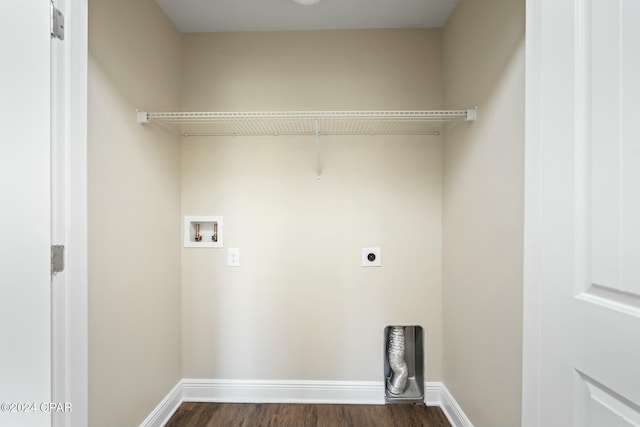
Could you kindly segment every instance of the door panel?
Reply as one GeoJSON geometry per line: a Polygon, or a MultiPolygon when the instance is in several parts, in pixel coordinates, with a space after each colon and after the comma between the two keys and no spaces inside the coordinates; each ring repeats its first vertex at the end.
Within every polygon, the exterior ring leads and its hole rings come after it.
{"type": "Polygon", "coordinates": [[[589,377],[580,373],[576,373],[578,404],[584,412],[578,414],[578,417],[583,419],[585,423],[580,423],[585,427],[640,427],[640,409],[638,406],[589,377]]]}
{"type": "Polygon", "coordinates": [[[592,214],[592,283],[602,288],[618,291],[627,291],[637,296],[640,292],[640,263],[637,258],[640,251],[640,168],[640,133],[634,107],[640,95],[638,80],[640,70],[637,31],[630,29],[640,21],[640,7],[637,2],[617,0],[612,1],[592,0],[591,8],[587,7],[582,36],[586,55],[591,59],[586,63],[589,79],[585,82],[592,95],[587,105],[591,108],[590,133],[586,135],[592,146],[592,174],[591,178],[592,190],[591,210],[592,214]]]}
{"type": "MultiPolygon", "coordinates": [[[[637,66],[640,53],[628,46],[639,46],[640,34],[637,28],[640,10],[635,0],[583,0],[576,3],[575,15],[576,101],[577,113],[575,138],[573,142],[575,153],[575,189],[583,189],[575,194],[574,216],[579,218],[574,229],[575,236],[586,235],[575,240],[576,298],[567,301],[566,310],[573,320],[569,336],[571,361],[589,386],[592,396],[600,396],[601,407],[594,409],[593,416],[604,417],[604,401],[612,403],[616,395],[633,405],[640,400],[640,370],[636,361],[640,358],[640,277],[636,272],[640,259],[640,235],[636,210],[640,199],[640,181],[631,169],[640,167],[640,157],[633,154],[640,149],[640,127],[629,125],[640,111],[629,99],[639,99],[637,75],[631,74],[637,66]],[[594,390],[608,390],[608,400],[594,390]]],[[[590,425],[608,426],[592,420],[590,425]]]]}
{"type": "Polygon", "coordinates": [[[636,120],[637,108],[634,104],[640,95],[640,84],[637,77],[640,72],[640,54],[636,48],[638,41],[637,30],[632,29],[640,18],[640,5],[636,2],[617,0],[612,1],[593,0],[584,2],[583,26],[578,25],[577,41],[584,47],[578,54],[578,59],[583,56],[585,101],[584,108],[588,110],[585,116],[586,130],[584,138],[576,141],[585,156],[579,159],[587,186],[585,201],[588,205],[586,220],[591,226],[586,240],[590,245],[591,276],[583,285],[585,293],[581,296],[595,303],[636,315],[640,315],[640,220],[640,158],[640,129],[636,120]]]}

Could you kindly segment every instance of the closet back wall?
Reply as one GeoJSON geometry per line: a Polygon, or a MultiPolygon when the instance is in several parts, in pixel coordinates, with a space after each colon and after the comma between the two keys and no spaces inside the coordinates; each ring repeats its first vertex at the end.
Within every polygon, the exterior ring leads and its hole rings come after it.
{"type": "MultiPolygon", "coordinates": [[[[182,146],[182,215],[224,215],[224,249],[182,248],[183,376],[189,378],[324,380],[382,380],[384,326],[391,324],[419,324],[425,328],[426,380],[441,380],[441,277],[442,149],[440,136],[361,136],[321,137],[321,158],[324,182],[317,183],[315,137],[309,136],[184,138],[182,146]],[[361,247],[379,246],[382,250],[382,268],[361,268],[361,247]],[[227,247],[240,247],[241,267],[227,267],[227,247]]],[[[440,66],[440,30],[355,30],[345,31],[191,34],[183,35],[181,104],[184,111],[238,111],[440,109],[443,105],[440,66]]]]}

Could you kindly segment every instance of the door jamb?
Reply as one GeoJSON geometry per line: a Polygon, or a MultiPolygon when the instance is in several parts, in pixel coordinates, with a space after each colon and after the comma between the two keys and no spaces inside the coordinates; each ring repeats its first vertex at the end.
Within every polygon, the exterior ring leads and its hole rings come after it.
{"type": "MultiPolygon", "coordinates": [[[[64,396],[52,396],[56,399],[72,404],[72,412],[66,417],[52,418],[53,426],[80,427],[88,425],[88,317],[87,196],[87,108],[88,28],[88,0],[72,0],[65,3],[65,38],[68,45],[68,55],[64,73],[66,96],[68,100],[68,117],[62,117],[57,125],[67,127],[66,172],[67,176],[66,189],[67,199],[66,203],[67,245],[65,258],[67,281],[67,291],[64,306],[63,322],[54,322],[53,336],[65,337],[63,351],[65,360],[59,365],[52,365],[52,378],[65,381],[64,396]]],[[[52,392],[56,390],[54,384],[52,392]]]]}
{"type": "Polygon", "coordinates": [[[525,116],[525,139],[524,240],[523,293],[523,321],[522,410],[522,427],[540,427],[540,393],[540,368],[540,328],[542,319],[541,306],[541,276],[540,205],[541,201],[540,188],[541,163],[540,158],[540,129],[539,120],[540,116],[541,76],[542,59],[541,50],[542,43],[541,0],[527,0],[526,5],[525,116]]]}

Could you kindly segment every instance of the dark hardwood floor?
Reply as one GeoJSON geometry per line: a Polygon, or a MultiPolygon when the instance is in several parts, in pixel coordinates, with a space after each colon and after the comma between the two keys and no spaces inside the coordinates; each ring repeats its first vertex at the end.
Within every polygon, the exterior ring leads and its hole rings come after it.
{"type": "Polygon", "coordinates": [[[259,426],[264,427],[451,427],[442,410],[437,407],[427,407],[423,405],[323,405],[301,404],[241,404],[219,403],[200,403],[184,402],[164,427],[255,427],[259,426]]]}

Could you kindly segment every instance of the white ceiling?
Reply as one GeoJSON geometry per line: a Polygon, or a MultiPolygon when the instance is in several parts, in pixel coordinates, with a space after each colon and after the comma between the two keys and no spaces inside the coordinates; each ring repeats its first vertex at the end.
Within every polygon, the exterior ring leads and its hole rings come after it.
{"type": "Polygon", "coordinates": [[[290,0],[155,0],[180,32],[214,32],[344,29],[385,28],[421,28],[442,27],[453,10],[458,0],[323,0],[317,4],[309,6],[301,6],[290,0]]]}

